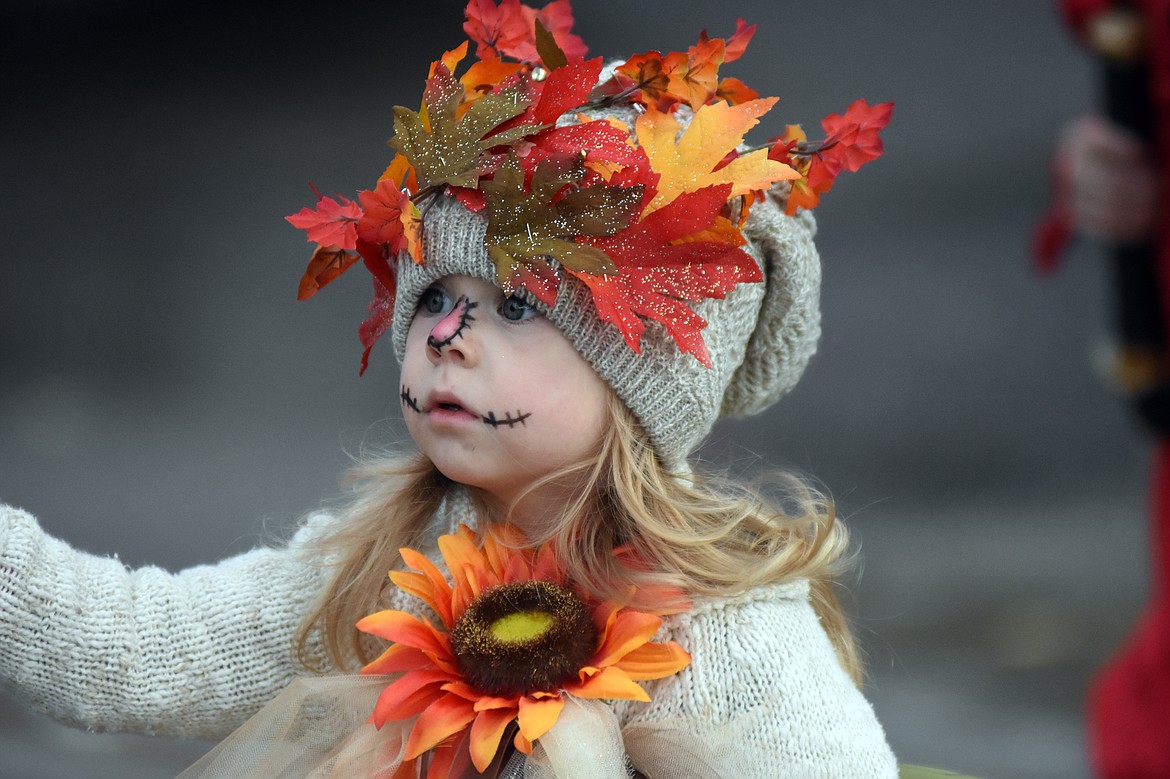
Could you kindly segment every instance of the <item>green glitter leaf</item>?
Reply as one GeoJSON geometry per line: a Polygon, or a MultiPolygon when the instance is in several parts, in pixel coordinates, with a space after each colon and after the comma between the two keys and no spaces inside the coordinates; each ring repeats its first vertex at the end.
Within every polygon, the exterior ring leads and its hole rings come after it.
{"type": "Polygon", "coordinates": [[[629,226],[641,207],[643,188],[599,185],[575,188],[586,172],[580,156],[553,157],[538,163],[527,186],[519,158],[512,154],[491,179],[480,184],[488,207],[489,221],[485,243],[497,269],[498,284],[509,294],[521,283],[517,278],[526,268],[538,272],[551,269],[547,260],[552,259],[574,272],[596,275],[617,274],[617,267],[602,249],[577,243],[574,238],[580,236],[608,237],[629,226]]]}
{"type": "Polygon", "coordinates": [[[523,85],[516,84],[478,99],[469,106],[460,118],[458,112],[464,98],[464,87],[443,64],[438,63],[424,93],[424,106],[421,114],[400,106],[394,107],[395,135],[391,142],[409,161],[417,174],[419,186],[423,188],[444,184],[475,188],[490,160],[489,149],[511,144],[542,129],[544,125],[522,124],[491,135],[494,129],[525,112],[532,102],[523,95],[523,85]]]}

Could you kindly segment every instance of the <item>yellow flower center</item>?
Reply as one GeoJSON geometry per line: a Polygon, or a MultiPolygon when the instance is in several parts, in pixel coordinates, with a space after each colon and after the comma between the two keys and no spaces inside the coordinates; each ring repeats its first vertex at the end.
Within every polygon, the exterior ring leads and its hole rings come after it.
{"type": "Polygon", "coordinates": [[[554,620],[553,616],[545,612],[534,610],[509,614],[493,622],[489,629],[494,638],[503,643],[519,643],[534,640],[544,635],[552,627],[554,620]]]}

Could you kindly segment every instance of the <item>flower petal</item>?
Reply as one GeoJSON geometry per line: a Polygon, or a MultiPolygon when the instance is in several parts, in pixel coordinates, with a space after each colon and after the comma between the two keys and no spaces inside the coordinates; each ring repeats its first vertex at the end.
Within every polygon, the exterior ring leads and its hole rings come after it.
{"type": "Polygon", "coordinates": [[[547,581],[560,585],[564,585],[564,577],[557,563],[557,559],[551,543],[546,543],[538,550],[533,568],[532,579],[540,581],[547,581]]]}
{"type": "Polygon", "coordinates": [[[520,731],[517,731],[513,739],[513,743],[516,748],[525,755],[531,755],[533,750],[533,746],[531,741],[524,737],[520,731]]]}
{"type": "Polygon", "coordinates": [[[380,656],[363,667],[359,673],[363,674],[374,675],[394,673],[424,668],[430,664],[430,658],[419,649],[402,644],[396,643],[387,648],[380,656]]]}
{"type": "Polygon", "coordinates": [[[624,699],[650,702],[648,694],[622,670],[613,666],[609,666],[586,676],[581,682],[565,684],[563,690],[581,698],[604,699],[624,699]]]}
{"type": "Polygon", "coordinates": [[[473,540],[463,533],[440,536],[438,540],[438,546],[446,564],[453,577],[456,591],[465,590],[466,586],[465,575],[465,568],[469,566],[473,569],[484,569],[487,564],[486,558],[476,546],[473,540]]]}
{"type": "Polygon", "coordinates": [[[639,646],[645,644],[657,631],[662,623],[662,619],[652,614],[629,610],[620,612],[607,628],[603,642],[589,663],[598,667],[605,667],[611,665],[639,646]]]}
{"type": "Polygon", "coordinates": [[[420,596],[436,613],[449,628],[454,624],[451,611],[451,588],[442,574],[434,564],[423,555],[409,548],[401,548],[400,553],[405,564],[419,572],[430,584],[432,596],[428,597],[420,596]]]}
{"type": "Polygon", "coordinates": [[[406,759],[413,759],[425,752],[465,727],[475,718],[471,703],[458,696],[448,693],[427,707],[416,722],[407,743],[406,759]]]}
{"type": "Polygon", "coordinates": [[[525,696],[520,699],[517,719],[521,733],[530,741],[535,741],[543,735],[554,725],[564,706],[564,699],[559,696],[547,697],[537,700],[525,696]]]}
{"type": "Polygon", "coordinates": [[[509,582],[519,582],[528,581],[533,578],[531,568],[527,560],[522,555],[513,555],[507,561],[504,574],[504,581],[509,582]]]}
{"type": "Polygon", "coordinates": [[[493,760],[507,726],[515,719],[516,711],[508,709],[489,709],[478,713],[471,727],[469,747],[472,761],[478,771],[484,772],[493,760]]]}
{"type": "Polygon", "coordinates": [[[357,630],[425,651],[447,656],[451,654],[447,637],[438,631],[425,620],[400,611],[384,610],[363,618],[356,623],[357,630]]]}
{"type": "Polygon", "coordinates": [[[404,719],[424,710],[440,691],[440,687],[451,679],[448,675],[436,670],[409,671],[381,691],[371,719],[378,728],[386,722],[404,719]]]}
{"type": "Polygon", "coordinates": [[[648,643],[634,649],[612,665],[624,671],[632,680],[647,680],[663,678],[678,672],[690,663],[690,655],[674,641],[660,644],[648,643]]]}

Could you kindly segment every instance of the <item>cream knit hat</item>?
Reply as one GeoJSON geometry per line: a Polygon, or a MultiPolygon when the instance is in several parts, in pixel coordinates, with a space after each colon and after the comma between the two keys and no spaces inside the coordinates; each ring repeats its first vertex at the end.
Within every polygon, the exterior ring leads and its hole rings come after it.
{"type": "MultiPolygon", "coordinates": [[[[677,468],[702,440],[720,416],[751,414],[764,410],[795,385],[815,349],[820,332],[819,309],[820,264],[813,240],[816,222],[808,211],[794,217],[785,216],[779,187],[765,201],[754,205],[744,231],[749,243],[745,248],[764,270],[764,283],[740,284],[722,300],[708,299],[692,306],[709,324],[702,332],[713,365],[710,369],[680,350],[661,324],[647,321],[640,354],[629,347],[616,327],[599,319],[590,296],[582,283],[567,274],[561,279],[556,304],[550,309],[528,294],[526,298],[551,319],[636,416],[646,430],[665,465],[677,468]]],[[[496,267],[485,250],[486,217],[469,211],[452,198],[442,197],[429,208],[423,221],[424,264],[418,264],[406,257],[398,259],[392,338],[399,362],[404,358],[407,332],[423,290],[444,275],[463,274],[496,283],[496,267]]]]}

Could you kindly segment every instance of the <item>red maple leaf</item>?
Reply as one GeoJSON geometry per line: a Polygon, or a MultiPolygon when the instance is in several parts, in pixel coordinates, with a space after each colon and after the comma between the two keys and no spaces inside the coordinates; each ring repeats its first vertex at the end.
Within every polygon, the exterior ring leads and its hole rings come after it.
{"type": "Polygon", "coordinates": [[[403,237],[403,228],[401,217],[404,200],[409,200],[409,196],[399,190],[392,179],[381,180],[373,191],[360,191],[358,195],[363,214],[357,225],[357,235],[362,239],[374,244],[390,244],[392,253],[396,254],[403,237]]]}
{"type": "Polygon", "coordinates": [[[599,57],[588,61],[580,59],[571,60],[565,65],[550,71],[543,84],[539,98],[531,110],[532,115],[527,121],[542,124],[552,124],[563,114],[584,104],[597,82],[603,66],[603,59],[599,57]]]}
{"type": "Polygon", "coordinates": [[[526,63],[535,64],[541,61],[536,47],[535,24],[538,19],[551,35],[569,60],[585,57],[587,49],[580,37],[571,33],[573,18],[569,0],[555,0],[539,10],[522,4],[517,0],[502,0],[498,6],[491,0],[470,0],[466,8],[464,30],[477,45],[476,55],[482,60],[507,56],[526,63]]]}
{"type": "Polygon", "coordinates": [[[477,45],[477,57],[482,60],[499,58],[502,54],[523,42],[528,33],[520,6],[519,0],[503,0],[499,6],[491,0],[470,0],[465,10],[466,21],[463,26],[464,31],[477,45]]]}
{"type": "Polygon", "coordinates": [[[361,208],[354,202],[340,196],[340,202],[328,197],[320,197],[315,209],[306,207],[297,213],[284,217],[291,225],[306,231],[308,240],[323,247],[336,246],[345,250],[355,250],[357,235],[356,225],[362,216],[361,208]]]}
{"type": "Polygon", "coordinates": [[[392,326],[395,291],[394,286],[388,287],[375,275],[373,279],[374,295],[369,305],[367,319],[359,326],[359,339],[364,347],[359,375],[363,375],[367,368],[370,354],[375,342],[392,326]]]}
{"type": "Polygon", "coordinates": [[[849,105],[844,115],[832,114],[822,119],[822,126],[826,134],[825,149],[821,154],[832,159],[837,164],[852,172],[856,172],[862,165],[879,157],[883,152],[883,143],[879,132],[887,126],[891,118],[894,104],[890,102],[869,106],[863,98],[849,105]]]}
{"type": "Polygon", "coordinates": [[[644,327],[643,318],[662,322],[679,347],[710,368],[710,359],[701,332],[707,323],[686,304],[708,298],[722,298],[739,283],[762,281],[762,275],[754,259],[736,246],[722,242],[702,240],[684,241],[687,237],[715,226],[732,185],[724,184],[682,194],[633,225],[609,237],[579,237],[577,242],[598,247],[613,259],[620,272],[616,275],[574,274],[590,288],[600,319],[616,324],[630,347],[638,351],[644,327]]]}

